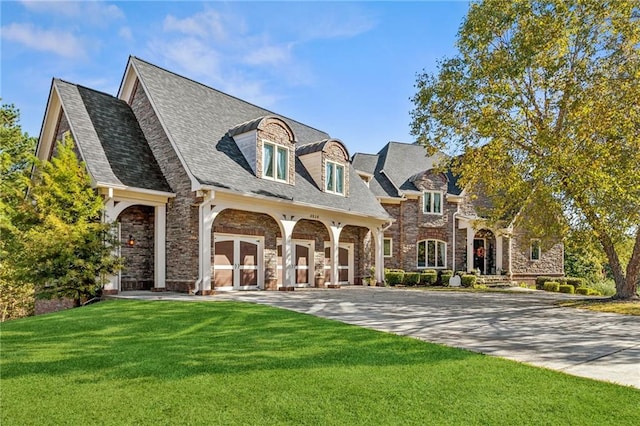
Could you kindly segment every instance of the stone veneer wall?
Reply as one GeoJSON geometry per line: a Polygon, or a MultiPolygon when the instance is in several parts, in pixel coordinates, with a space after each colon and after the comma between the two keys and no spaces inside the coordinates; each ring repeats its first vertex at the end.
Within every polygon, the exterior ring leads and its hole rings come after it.
{"type": "Polygon", "coordinates": [[[338,142],[333,141],[328,143],[324,150],[322,158],[321,177],[321,190],[325,191],[326,173],[326,164],[328,160],[344,166],[344,196],[349,196],[350,170],[350,166],[348,156],[345,150],[338,142]]]}
{"type": "Polygon", "coordinates": [[[147,96],[140,84],[136,84],[136,88],[132,96],[131,107],[136,117],[162,172],[176,197],[170,200],[167,206],[166,227],[166,290],[189,291],[193,289],[198,276],[198,243],[198,208],[195,197],[195,193],[191,191],[191,182],[161,125],[157,116],[151,105],[147,96]]]}
{"type": "Polygon", "coordinates": [[[530,238],[525,234],[523,230],[515,228],[512,244],[512,271],[515,277],[524,279],[528,276],[549,275],[553,276],[556,275],[560,276],[564,274],[564,247],[562,242],[548,242],[542,241],[541,254],[540,260],[534,261],[530,260],[530,238]]]}
{"type": "Polygon", "coordinates": [[[154,208],[149,206],[136,206],[125,209],[119,216],[121,241],[121,255],[124,261],[124,266],[121,272],[121,290],[148,290],[154,287],[154,208]],[[132,246],[128,245],[129,234],[134,237],[136,243],[132,246]]]}
{"type": "Polygon", "coordinates": [[[262,179],[263,167],[263,140],[265,140],[283,146],[288,147],[289,151],[288,178],[288,184],[295,185],[295,144],[294,135],[291,135],[280,120],[275,118],[268,118],[257,132],[256,163],[256,176],[262,179]]]}

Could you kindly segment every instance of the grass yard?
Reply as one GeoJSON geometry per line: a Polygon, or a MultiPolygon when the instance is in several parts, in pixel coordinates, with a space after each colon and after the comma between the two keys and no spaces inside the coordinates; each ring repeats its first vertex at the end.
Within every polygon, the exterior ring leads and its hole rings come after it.
{"type": "Polygon", "coordinates": [[[558,303],[558,305],[565,307],[571,307],[599,312],[614,313],[637,316],[640,316],[640,300],[629,301],[625,301],[606,299],[595,299],[593,300],[586,300],[564,301],[558,303]]]}
{"type": "Polygon", "coordinates": [[[1,425],[90,424],[115,425],[234,424],[270,425],[275,424],[368,424],[489,424],[494,425],[535,424],[626,425],[637,424],[640,390],[576,377],[503,360],[264,306],[228,302],[224,303],[117,301],[104,302],[86,307],[1,324],[1,425]]]}

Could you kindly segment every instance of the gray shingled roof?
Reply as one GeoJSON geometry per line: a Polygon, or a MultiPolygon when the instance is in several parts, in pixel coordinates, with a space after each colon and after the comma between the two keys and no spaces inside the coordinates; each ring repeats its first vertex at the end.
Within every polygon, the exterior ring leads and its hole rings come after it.
{"type": "MultiPolygon", "coordinates": [[[[419,191],[412,182],[412,177],[437,166],[439,161],[443,158],[443,154],[437,154],[433,156],[427,156],[424,147],[419,145],[395,142],[389,142],[375,155],[358,153],[353,156],[352,163],[356,169],[372,174],[374,177],[370,183],[370,188],[378,197],[398,197],[400,192],[410,193],[419,191]]],[[[457,179],[451,172],[447,170],[448,186],[448,194],[459,195],[462,191],[457,185],[457,179]]]]}
{"type": "Polygon", "coordinates": [[[170,138],[174,142],[191,174],[202,184],[218,187],[244,194],[253,194],[304,203],[382,218],[389,217],[373,195],[350,166],[349,197],[344,197],[323,192],[316,185],[300,161],[296,161],[296,171],[295,186],[256,178],[243,155],[228,132],[240,125],[250,125],[252,121],[268,115],[274,115],[283,119],[294,132],[298,147],[307,144],[331,138],[328,134],[221,92],[158,67],[132,56],[131,61],[170,138]]]}
{"type": "Polygon", "coordinates": [[[54,78],[54,84],[59,94],[63,109],[67,117],[77,145],[90,174],[97,183],[109,185],[133,187],[168,192],[172,191],[164,178],[133,113],[128,104],[110,95],[54,78]]]}

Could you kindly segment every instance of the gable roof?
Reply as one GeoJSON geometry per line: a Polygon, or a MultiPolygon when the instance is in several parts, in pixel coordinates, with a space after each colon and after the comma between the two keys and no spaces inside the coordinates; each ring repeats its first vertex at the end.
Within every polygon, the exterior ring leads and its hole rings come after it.
{"type": "MultiPolygon", "coordinates": [[[[352,163],[356,169],[373,175],[369,188],[379,197],[397,198],[406,193],[421,193],[413,183],[413,177],[425,171],[435,168],[445,158],[444,154],[438,154],[431,156],[427,156],[425,149],[422,145],[394,142],[389,142],[375,155],[358,153],[353,156],[352,163]]],[[[448,169],[445,174],[448,180],[448,194],[459,195],[463,190],[457,186],[457,178],[448,169]]]]}
{"type": "Polygon", "coordinates": [[[295,161],[295,185],[291,185],[257,178],[230,134],[251,128],[265,116],[276,116],[286,122],[294,132],[298,147],[331,138],[326,133],[219,91],[161,68],[132,56],[130,61],[148,98],[190,175],[201,185],[214,187],[247,195],[263,196],[335,209],[381,218],[390,217],[350,166],[350,181],[349,196],[344,197],[326,193],[318,188],[300,161],[295,161]]]}
{"type": "Polygon", "coordinates": [[[166,192],[172,192],[166,181],[130,107],[127,103],[110,95],[58,79],[54,79],[52,84],[58,94],[62,108],[67,118],[75,142],[90,175],[98,185],[121,187],[131,187],[166,192]]]}

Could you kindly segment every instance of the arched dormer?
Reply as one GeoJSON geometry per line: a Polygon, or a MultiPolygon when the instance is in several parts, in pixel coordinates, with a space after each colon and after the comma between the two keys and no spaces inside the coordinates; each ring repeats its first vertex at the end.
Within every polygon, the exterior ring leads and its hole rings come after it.
{"type": "Polygon", "coordinates": [[[349,192],[349,154],[344,144],[339,139],[326,139],[321,141],[301,146],[297,148],[297,154],[303,164],[319,188],[324,192],[347,196],[349,192]]]}
{"type": "Polygon", "coordinates": [[[228,134],[232,137],[248,162],[257,178],[270,180],[295,185],[295,136],[289,125],[283,120],[275,116],[264,116],[240,124],[229,130],[228,134]]]}

